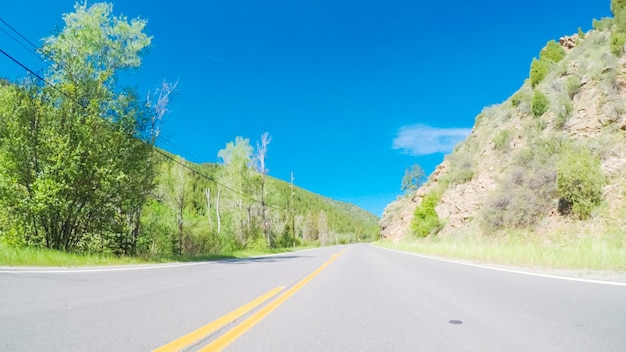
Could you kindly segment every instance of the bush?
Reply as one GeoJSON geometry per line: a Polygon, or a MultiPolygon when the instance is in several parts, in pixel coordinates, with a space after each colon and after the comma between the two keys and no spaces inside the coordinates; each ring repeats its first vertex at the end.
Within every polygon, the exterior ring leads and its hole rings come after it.
{"type": "Polygon", "coordinates": [[[611,11],[614,17],[614,22],[618,29],[622,31],[626,31],[626,0],[612,0],[610,5],[611,11]]]}
{"type": "Polygon", "coordinates": [[[479,214],[483,226],[488,230],[496,230],[504,228],[522,228],[535,225],[552,206],[552,201],[556,194],[556,167],[553,161],[552,144],[539,141],[536,145],[522,150],[513,160],[511,171],[502,178],[497,188],[488,197],[484,206],[479,214]]]}
{"type": "Polygon", "coordinates": [[[440,195],[436,192],[431,192],[422,199],[421,204],[416,207],[411,225],[414,234],[418,237],[424,237],[438,233],[442,229],[442,224],[437,213],[436,213],[435,209],[440,199],[440,195]]]}
{"type": "Polygon", "coordinates": [[[545,47],[541,50],[540,55],[540,60],[552,61],[556,63],[560,61],[565,57],[566,53],[560,44],[553,40],[547,42],[545,47]]]}
{"type": "Polygon", "coordinates": [[[518,107],[524,99],[524,94],[519,91],[518,90],[511,98],[511,102],[513,106],[514,107],[518,107]]]}
{"type": "Polygon", "coordinates": [[[572,101],[566,96],[559,96],[559,110],[555,124],[556,129],[562,129],[565,125],[566,122],[571,115],[574,107],[572,101]]]}
{"type": "Polygon", "coordinates": [[[604,31],[609,30],[613,26],[614,20],[615,19],[611,18],[606,17],[599,20],[595,19],[593,19],[592,24],[593,28],[598,31],[604,31]]]}
{"type": "Polygon", "coordinates": [[[623,55],[624,51],[624,45],[626,42],[626,32],[625,32],[621,30],[616,30],[611,33],[610,45],[611,51],[614,55],[619,57],[623,55]]]}
{"type": "Polygon", "coordinates": [[[533,95],[532,100],[532,111],[534,116],[537,117],[541,116],[548,110],[549,104],[549,100],[547,96],[540,91],[536,90],[533,95]]]}
{"type": "Polygon", "coordinates": [[[571,211],[581,219],[588,219],[594,207],[601,203],[602,191],[605,181],[602,171],[599,159],[594,157],[588,149],[584,148],[566,148],[561,158],[558,163],[557,174],[557,185],[560,198],[559,205],[559,209],[562,214],[566,214],[571,211]]]}
{"type": "Polygon", "coordinates": [[[548,72],[548,67],[547,63],[543,60],[538,59],[534,58],[531,64],[530,75],[531,85],[533,89],[535,87],[544,79],[548,72]]]}
{"type": "Polygon", "coordinates": [[[581,85],[580,79],[577,75],[572,75],[567,78],[565,82],[565,90],[569,98],[572,99],[577,94],[579,90],[581,85]]]}
{"type": "Polygon", "coordinates": [[[502,150],[509,146],[508,145],[510,141],[510,131],[505,129],[506,130],[501,130],[496,136],[493,141],[494,145],[495,150],[502,150]]]}

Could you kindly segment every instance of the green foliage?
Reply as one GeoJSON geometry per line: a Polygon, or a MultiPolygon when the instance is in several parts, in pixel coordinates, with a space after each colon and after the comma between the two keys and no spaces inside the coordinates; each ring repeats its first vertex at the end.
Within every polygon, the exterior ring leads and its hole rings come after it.
{"type": "Polygon", "coordinates": [[[435,234],[440,231],[443,225],[435,209],[440,199],[440,194],[436,192],[431,192],[424,197],[419,205],[415,209],[411,225],[413,232],[416,237],[424,237],[435,234]]]}
{"type": "Polygon", "coordinates": [[[513,161],[510,171],[499,181],[499,185],[488,197],[486,203],[479,214],[482,224],[488,232],[506,228],[522,228],[535,225],[552,206],[552,201],[556,193],[556,169],[554,160],[556,150],[560,149],[559,140],[542,140],[535,145],[520,151],[513,161]]]}
{"type": "Polygon", "coordinates": [[[623,55],[624,51],[624,44],[626,44],[626,32],[621,30],[616,30],[611,33],[610,44],[611,51],[614,55],[619,57],[623,55]]]}
{"type": "Polygon", "coordinates": [[[511,139],[510,132],[509,130],[505,129],[504,130],[500,130],[496,136],[493,141],[494,145],[495,150],[504,150],[508,145],[511,139]]]}
{"type": "Polygon", "coordinates": [[[532,101],[532,112],[535,117],[539,117],[543,115],[547,111],[549,107],[549,100],[547,96],[539,90],[535,90],[533,94],[532,101]]]}
{"type": "Polygon", "coordinates": [[[105,89],[110,89],[115,82],[115,77],[118,70],[139,67],[141,63],[141,53],[151,44],[151,38],[143,32],[147,22],[138,18],[129,20],[124,16],[112,16],[113,5],[108,3],[96,3],[90,6],[84,3],[76,3],[74,7],[75,11],[64,15],[65,26],[58,35],[54,35],[45,39],[42,51],[46,56],[64,64],[64,70],[51,70],[47,75],[51,81],[61,83],[67,82],[78,83],[77,80],[83,83],[92,82],[104,83],[105,89]]]}
{"type": "Polygon", "coordinates": [[[577,30],[578,38],[581,40],[585,38],[585,34],[580,26],[579,28],[578,26],[578,32],[577,30]]]}
{"type": "Polygon", "coordinates": [[[532,88],[534,88],[544,79],[548,72],[548,66],[547,61],[534,58],[531,64],[530,73],[530,79],[532,88]]]}
{"type": "Polygon", "coordinates": [[[517,91],[511,98],[511,102],[513,106],[514,107],[518,107],[524,99],[524,95],[521,91],[517,91]]]}
{"type": "Polygon", "coordinates": [[[617,28],[621,31],[626,31],[626,0],[611,0],[611,6],[610,4],[611,11],[614,17],[614,22],[617,28]]]}
{"type": "Polygon", "coordinates": [[[595,19],[593,19],[592,24],[592,26],[595,30],[600,31],[605,31],[610,30],[614,23],[614,19],[609,17],[606,17],[599,20],[595,19]]]}
{"type": "Polygon", "coordinates": [[[530,75],[531,87],[535,88],[538,84],[542,82],[549,72],[552,65],[559,62],[565,57],[566,53],[559,43],[553,40],[547,42],[546,46],[541,50],[539,59],[534,58],[531,64],[530,75]]]}
{"type": "Polygon", "coordinates": [[[559,210],[564,214],[572,212],[581,219],[587,219],[591,215],[591,211],[601,202],[602,196],[602,188],[606,182],[600,164],[600,160],[592,155],[589,150],[583,147],[577,148],[566,148],[558,163],[557,178],[557,186],[560,197],[559,210]]]}
{"type": "Polygon", "coordinates": [[[127,28],[121,25],[126,19],[119,19],[117,28],[106,27],[112,17],[109,12],[101,11],[101,4],[88,8],[77,6],[79,13],[66,15],[66,26],[59,35],[47,39],[42,51],[57,62],[65,62],[67,69],[47,72],[49,76],[65,94],[48,87],[29,87],[3,86],[2,122],[0,128],[0,155],[2,166],[0,206],[8,212],[14,232],[19,229],[23,237],[23,244],[63,250],[108,251],[118,254],[134,252],[137,238],[133,229],[139,218],[146,191],[151,187],[152,166],[149,160],[152,146],[134,138],[146,133],[148,113],[132,90],[116,89],[114,79],[120,69],[139,65],[138,53],[148,44],[140,42],[144,37],[139,28],[127,28]],[[99,45],[99,31],[108,31],[108,36],[120,35],[120,52],[112,52],[99,45]],[[124,31],[130,38],[126,42],[118,31],[124,31]],[[103,23],[103,27],[92,27],[94,23],[103,23]],[[94,54],[98,59],[97,64],[93,59],[94,54]]]}
{"type": "Polygon", "coordinates": [[[556,63],[560,61],[565,57],[566,53],[565,51],[559,43],[553,40],[547,42],[545,47],[541,50],[540,55],[540,60],[550,61],[556,63]]]}
{"type": "Polygon", "coordinates": [[[565,90],[569,98],[572,99],[577,94],[579,90],[581,85],[580,79],[577,75],[568,76],[565,82],[565,90]]]}
{"type": "Polygon", "coordinates": [[[418,164],[414,164],[406,169],[401,184],[401,190],[406,193],[412,192],[416,190],[420,187],[424,180],[425,174],[422,168],[418,164]]]}

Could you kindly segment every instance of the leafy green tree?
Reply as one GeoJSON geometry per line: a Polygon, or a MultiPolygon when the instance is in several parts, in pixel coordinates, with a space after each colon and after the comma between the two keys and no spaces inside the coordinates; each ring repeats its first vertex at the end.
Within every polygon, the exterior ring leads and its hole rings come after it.
{"type": "Polygon", "coordinates": [[[424,180],[425,174],[422,168],[417,163],[406,169],[401,183],[401,190],[407,194],[412,192],[418,189],[422,184],[424,180]]]}
{"type": "Polygon", "coordinates": [[[65,26],[59,33],[46,39],[41,50],[49,58],[60,65],[47,71],[46,76],[56,87],[4,87],[8,101],[3,105],[0,149],[2,168],[1,187],[7,191],[0,195],[2,206],[8,210],[14,226],[24,233],[23,243],[65,250],[83,249],[93,251],[110,250],[116,253],[132,253],[136,244],[131,235],[133,224],[144,201],[143,190],[147,186],[143,177],[152,166],[147,162],[152,146],[136,138],[145,135],[149,113],[133,91],[116,87],[116,77],[121,70],[140,66],[140,53],[150,44],[150,38],[143,33],[145,21],[112,16],[112,4],[99,3],[91,6],[76,4],[75,12],[64,15],[65,26]]]}
{"type": "Polygon", "coordinates": [[[232,218],[232,230],[235,234],[238,242],[244,247],[252,235],[253,226],[251,216],[251,195],[256,194],[253,192],[254,184],[253,175],[249,166],[251,163],[253,150],[247,138],[237,137],[234,142],[228,142],[225,148],[218,151],[218,157],[222,160],[223,166],[219,175],[220,182],[236,193],[231,192],[232,201],[230,214],[232,218]]]}

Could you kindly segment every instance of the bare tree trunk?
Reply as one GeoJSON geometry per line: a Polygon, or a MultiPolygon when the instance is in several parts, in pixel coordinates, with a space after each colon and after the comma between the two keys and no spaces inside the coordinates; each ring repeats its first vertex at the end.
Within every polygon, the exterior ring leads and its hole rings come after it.
{"type": "Polygon", "coordinates": [[[210,213],[211,204],[210,203],[210,188],[207,188],[205,191],[206,198],[207,202],[207,216],[211,232],[213,231],[211,218],[210,213]]]}
{"type": "Polygon", "coordinates": [[[219,235],[221,231],[221,224],[219,208],[220,202],[220,196],[221,190],[218,188],[216,203],[216,207],[217,223],[217,234],[219,235]]]}
{"type": "Polygon", "coordinates": [[[261,141],[260,145],[257,141],[257,153],[256,157],[259,163],[258,171],[261,173],[261,199],[262,215],[261,213],[263,230],[268,246],[272,248],[272,241],[269,224],[266,213],[265,194],[265,174],[267,173],[267,169],[265,165],[265,160],[267,152],[268,146],[272,139],[268,132],[264,132],[261,137],[261,141]]]}
{"type": "Polygon", "coordinates": [[[293,240],[294,248],[296,244],[296,237],[295,222],[294,201],[294,197],[295,193],[294,188],[294,180],[295,180],[293,171],[291,171],[290,195],[291,197],[290,209],[292,225],[291,228],[293,240]]]}

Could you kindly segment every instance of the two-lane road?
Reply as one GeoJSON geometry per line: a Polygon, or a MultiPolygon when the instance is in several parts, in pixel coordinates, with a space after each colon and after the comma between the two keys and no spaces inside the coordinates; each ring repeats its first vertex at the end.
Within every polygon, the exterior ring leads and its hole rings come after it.
{"type": "Polygon", "coordinates": [[[174,342],[190,344],[189,351],[222,347],[235,351],[626,351],[626,286],[566,280],[494,270],[409,255],[365,245],[333,247],[245,260],[97,270],[0,270],[0,351],[150,351],[174,342]],[[200,328],[197,334],[182,338],[200,328]]]}

